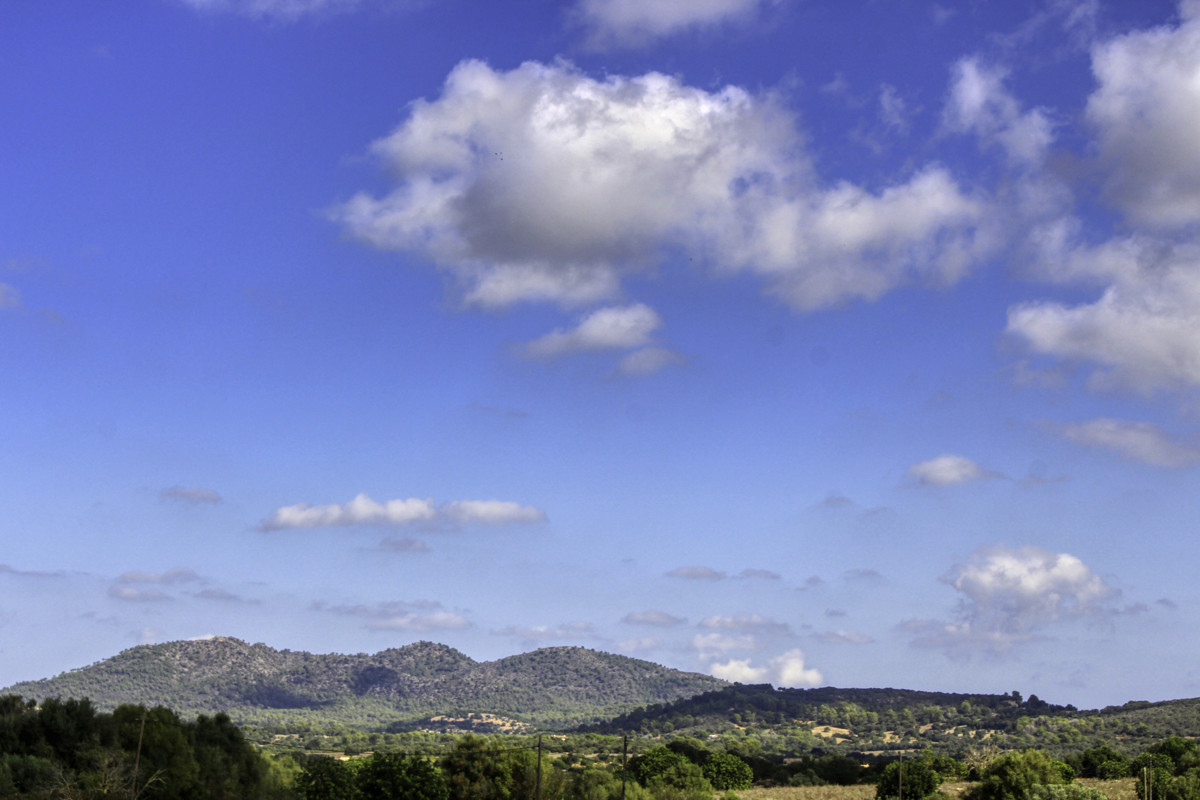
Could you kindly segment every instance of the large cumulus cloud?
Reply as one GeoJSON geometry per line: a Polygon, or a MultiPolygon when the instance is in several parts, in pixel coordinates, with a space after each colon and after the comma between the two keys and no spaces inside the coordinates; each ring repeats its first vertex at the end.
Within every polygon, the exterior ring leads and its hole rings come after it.
{"type": "Polygon", "coordinates": [[[415,102],[405,122],[372,147],[396,178],[394,188],[381,195],[358,193],[332,212],[350,234],[379,248],[415,252],[450,273],[467,305],[498,307],[524,301],[550,301],[566,306],[595,304],[619,296],[624,275],[651,267],[670,248],[684,248],[698,264],[723,274],[745,271],[760,275],[769,290],[799,311],[859,299],[871,300],[908,281],[954,282],[970,267],[981,249],[977,229],[984,207],[936,163],[919,168],[903,180],[874,189],[845,182],[820,182],[813,173],[793,119],[772,96],[730,87],[710,93],[659,73],[595,80],[566,63],[527,63],[505,73],[478,61],[465,61],[451,71],[440,98],[415,102]]]}

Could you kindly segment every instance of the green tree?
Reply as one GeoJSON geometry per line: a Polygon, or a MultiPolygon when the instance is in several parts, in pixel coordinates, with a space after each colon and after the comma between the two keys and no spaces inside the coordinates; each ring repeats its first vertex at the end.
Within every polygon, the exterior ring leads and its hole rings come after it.
{"type": "Polygon", "coordinates": [[[994,758],[984,771],[979,783],[967,793],[966,800],[1032,800],[1034,787],[1040,785],[1065,784],[1073,781],[1073,770],[1065,763],[1052,759],[1045,751],[1029,749],[1004,753],[994,758]]]}
{"type": "Polygon", "coordinates": [[[296,781],[295,788],[302,800],[358,800],[359,796],[354,768],[348,762],[328,757],[309,757],[296,781]]]}
{"type": "Polygon", "coordinates": [[[394,753],[376,753],[364,762],[358,773],[357,781],[361,797],[365,800],[448,800],[449,790],[440,770],[428,760],[418,757],[408,757],[394,753]]]}
{"type": "Polygon", "coordinates": [[[702,773],[715,790],[721,791],[752,788],[754,775],[752,769],[744,760],[731,753],[710,753],[700,764],[702,773]]]}
{"type": "Polygon", "coordinates": [[[713,800],[713,787],[704,776],[699,766],[681,757],[679,761],[669,765],[666,769],[650,778],[645,786],[656,800],[713,800]]]}
{"type": "Polygon", "coordinates": [[[918,758],[906,761],[892,761],[885,766],[876,789],[876,799],[881,800],[907,798],[911,800],[919,800],[935,793],[942,780],[940,774],[932,767],[929,759],[918,758]]]}
{"type": "Polygon", "coordinates": [[[653,779],[665,774],[670,770],[682,764],[690,763],[683,755],[663,746],[657,746],[631,759],[627,768],[629,774],[643,786],[648,786],[653,779]]]}

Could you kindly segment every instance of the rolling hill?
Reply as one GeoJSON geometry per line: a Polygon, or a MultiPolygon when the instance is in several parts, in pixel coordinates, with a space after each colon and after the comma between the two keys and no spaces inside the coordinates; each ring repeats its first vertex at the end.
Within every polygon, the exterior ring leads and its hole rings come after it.
{"type": "Polygon", "coordinates": [[[51,697],[87,697],[102,710],[126,703],[168,706],[183,714],[225,712],[238,723],[327,722],[365,729],[396,727],[444,714],[486,713],[548,727],[566,727],[603,720],[644,705],[668,702],[728,685],[707,675],[678,671],[645,661],[578,647],[547,648],[490,662],[477,662],[449,646],[423,641],[369,655],[318,654],[278,649],[227,637],[138,646],[91,665],[43,680],[15,684],[0,692],[36,699],[51,697]]]}

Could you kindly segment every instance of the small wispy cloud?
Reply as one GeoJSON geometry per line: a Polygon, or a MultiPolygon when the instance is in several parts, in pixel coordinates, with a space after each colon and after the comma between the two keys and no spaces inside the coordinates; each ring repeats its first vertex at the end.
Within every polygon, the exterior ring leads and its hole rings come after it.
{"type": "Polygon", "coordinates": [[[686,624],[687,618],[678,617],[661,610],[648,610],[641,612],[633,612],[626,614],[622,621],[631,624],[661,627],[673,627],[686,624]]]}
{"type": "Polygon", "coordinates": [[[494,632],[498,635],[518,638],[526,644],[536,644],[549,641],[577,641],[583,638],[591,638],[593,633],[591,624],[583,621],[575,621],[552,626],[548,625],[537,625],[531,626],[511,625],[494,632]]]}
{"type": "Polygon", "coordinates": [[[438,506],[430,499],[410,498],[376,502],[363,492],[347,503],[319,505],[303,503],[279,508],[260,524],[259,529],[265,531],[292,529],[365,525],[401,526],[411,524],[435,525],[439,523],[495,525],[532,524],[546,521],[547,517],[543,510],[509,501],[489,500],[465,500],[448,502],[438,506]]]}
{"type": "Polygon", "coordinates": [[[1165,468],[1184,468],[1200,463],[1200,442],[1171,435],[1158,425],[1145,422],[1135,422],[1104,418],[1084,422],[1059,425],[1047,423],[1047,427],[1069,441],[1091,447],[1112,451],[1130,460],[1165,468]]]}
{"type": "Polygon", "coordinates": [[[823,643],[830,644],[852,644],[857,645],[873,643],[874,639],[864,634],[845,630],[838,630],[836,631],[830,631],[817,634],[816,638],[823,643]]]}
{"type": "Polygon", "coordinates": [[[0,283],[0,309],[16,309],[22,307],[22,301],[20,292],[14,287],[8,284],[0,283]]]}
{"type": "Polygon", "coordinates": [[[185,487],[177,485],[161,489],[159,498],[190,504],[217,504],[221,502],[222,498],[220,494],[214,490],[210,489],[194,487],[185,487]]]}
{"type": "Polygon", "coordinates": [[[407,537],[387,537],[380,544],[380,549],[392,552],[415,553],[428,553],[430,549],[424,541],[407,537]]]}
{"type": "Polygon", "coordinates": [[[25,570],[18,569],[8,564],[0,563],[0,575],[10,575],[19,577],[36,578],[63,578],[66,574],[59,572],[49,572],[25,570]]]}
{"type": "Polygon", "coordinates": [[[117,584],[110,587],[107,593],[109,597],[126,602],[147,603],[161,602],[172,600],[169,596],[157,589],[144,589],[126,585],[117,584]]]}
{"type": "Polygon", "coordinates": [[[726,573],[706,566],[685,566],[676,568],[664,574],[667,577],[678,578],[690,580],[696,580],[717,581],[722,580],[728,577],[726,573]]]}
{"type": "Polygon", "coordinates": [[[957,485],[984,479],[1002,477],[999,473],[983,469],[975,462],[965,457],[951,454],[943,454],[931,459],[915,464],[909,468],[907,475],[922,485],[941,486],[957,485]]]}
{"type": "Polygon", "coordinates": [[[365,628],[371,630],[392,630],[416,632],[427,632],[441,630],[457,630],[471,627],[470,621],[461,614],[447,610],[437,601],[418,600],[409,602],[399,601],[390,601],[369,605],[329,605],[319,602],[312,605],[313,609],[343,616],[363,619],[365,628]]]}
{"type": "Polygon", "coordinates": [[[791,631],[786,624],[758,614],[736,615],[731,616],[717,615],[704,618],[699,622],[699,627],[706,629],[715,630],[748,632],[759,632],[776,635],[790,635],[791,631]]]}
{"type": "Polygon", "coordinates": [[[173,567],[161,573],[141,570],[130,570],[123,573],[117,578],[117,582],[123,584],[143,583],[158,584],[170,584],[194,582],[202,580],[200,576],[192,569],[185,567],[173,567]]]}
{"type": "Polygon", "coordinates": [[[780,0],[657,0],[651,2],[631,2],[627,0],[580,0],[575,9],[576,20],[588,31],[588,42],[593,47],[639,47],[661,38],[677,34],[684,31],[711,28],[752,19],[763,7],[778,4],[780,0]]]}
{"type": "Polygon", "coordinates": [[[411,0],[180,0],[184,4],[202,13],[227,13],[259,20],[278,22],[295,22],[303,18],[346,13],[370,6],[388,9],[402,8],[412,5],[411,0]]]}
{"type": "Polygon", "coordinates": [[[741,571],[737,577],[742,579],[753,580],[759,579],[764,580],[780,580],[783,578],[780,574],[770,570],[755,568],[746,568],[741,571]]]}

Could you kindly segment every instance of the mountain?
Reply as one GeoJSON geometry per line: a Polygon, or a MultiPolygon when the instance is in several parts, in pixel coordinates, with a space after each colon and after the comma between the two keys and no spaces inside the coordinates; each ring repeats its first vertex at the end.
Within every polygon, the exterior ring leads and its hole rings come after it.
{"type": "Polygon", "coordinates": [[[678,671],[645,661],[578,647],[545,648],[491,662],[477,662],[449,646],[423,641],[369,655],[317,654],[279,649],[226,637],[138,646],[103,661],[47,679],[16,684],[0,692],[38,699],[49,697],[87,697],[102,710],[126,703],[167,706],[185,715],[224,712],[239,723],[270,724],[290,722],[333,723],[365,729],[399,728],[438,716],[472,713],[493,715],[547,727],[567,727],[602,720],[644,705],[668,702],[726,686],[725,682],[706,675],[678,671]]]}

